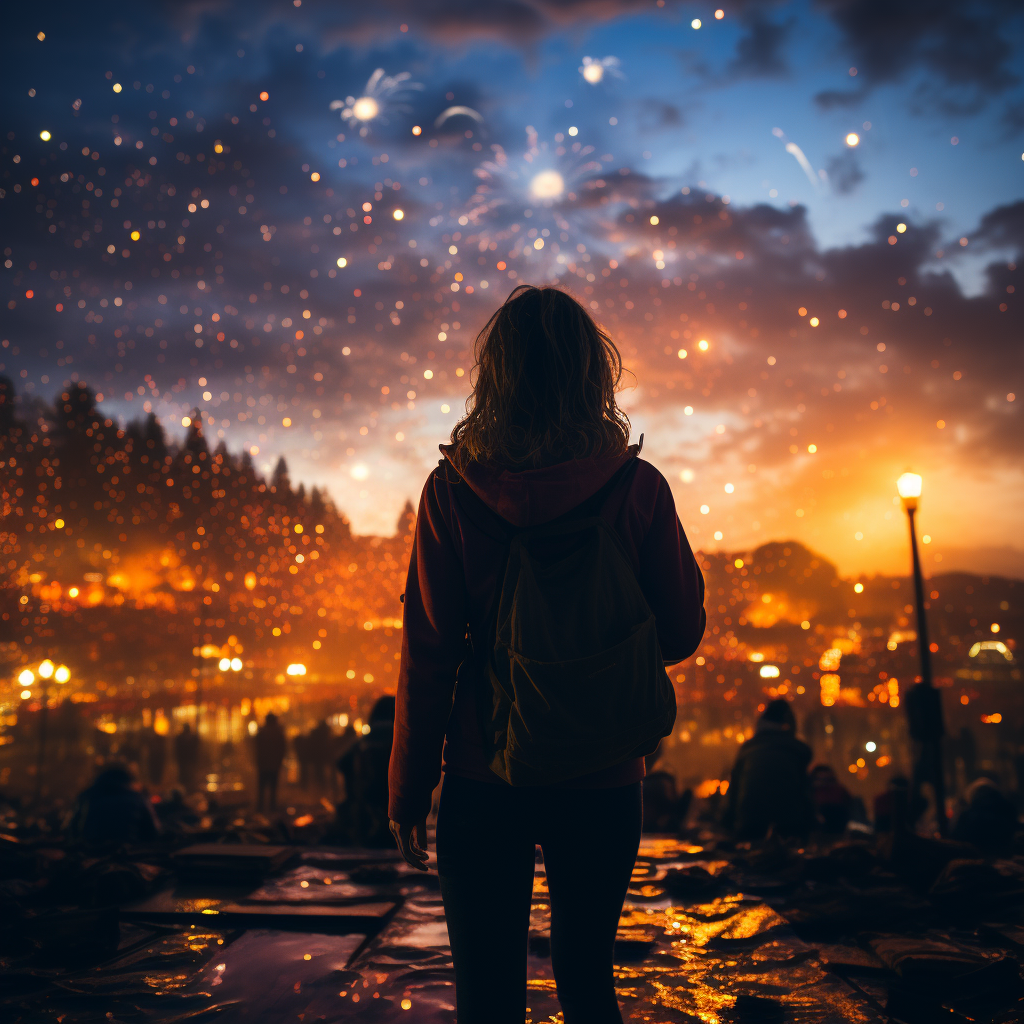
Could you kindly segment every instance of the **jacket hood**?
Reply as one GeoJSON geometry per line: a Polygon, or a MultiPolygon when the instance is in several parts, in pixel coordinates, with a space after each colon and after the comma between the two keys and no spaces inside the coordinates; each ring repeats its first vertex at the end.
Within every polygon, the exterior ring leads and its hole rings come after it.
{"type": "Polygon", "coordinates": [[[447,461],[486,505],[516,528],[525,528],[546,523],[562,515],[591,497],[628,461],[639,456],[643,440],[642,436],[639,444],[632,445],[620,456],[571,460],[543,468],[517,471],[473,461],[460,468],[452,457],[454,445],[440,445],[440,450],[447,461]]]}

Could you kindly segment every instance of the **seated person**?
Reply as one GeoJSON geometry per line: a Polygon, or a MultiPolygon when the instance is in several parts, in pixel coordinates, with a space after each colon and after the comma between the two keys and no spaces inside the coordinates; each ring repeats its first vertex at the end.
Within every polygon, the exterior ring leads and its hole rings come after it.
{"type": "Polygon", "coordinates": [[[1007,851],[1018,826],[1017,813],[1014,804],[1002,794],[993,780],[987,777],[980,777],[969,786],[964,795],[966,806],[958,818],[954,827],[952,839],[971,843],[983,852],[992,854],[1007,851]]]}
{"type": "Polygon", "coordinates": [[[840,782],[831,766],[824,764],[817,764],[810,773],[811,796],[819,825],[825,833],[836,835],[843,833],[851,816],[853,801],[850,793],[840,782]]]}
{"type": "Polygon", "coordinates": [[[135,787],[133,776],[123,765],[117,764],[103,768],[92,784],[79,795],[71,824],[72,833],[89,845],[116,845],[149,841],[157,837],[159,826],[150,801],[135,787]]]}

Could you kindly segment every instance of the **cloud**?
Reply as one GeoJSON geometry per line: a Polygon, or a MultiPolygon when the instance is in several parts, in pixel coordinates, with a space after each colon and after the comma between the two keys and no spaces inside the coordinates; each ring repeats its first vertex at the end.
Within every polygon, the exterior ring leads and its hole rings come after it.
{"type": "Polygon", "coordinates": [[[855,153],[849,149],[836,156],[829,158],[826,168],[829,180],[833,189],[837,194],[846,195],[851,194],[866,177],[855,153]]]}
{"type": "Polygon", "coordinates": [[[854,104],[879,85],[895,82],[925,72],[930,85],[921,91],[920,104],[947,112],[975,110],[1020,81],[1014,67],[1019,58],[1018,49],[1012,41],[1020,27],[1021,7],[1010,0],[983,0],[967,5],[954,0],[890,0],[884,4],[871,0],[816,0],[815,6],[829,16],[841,32],[842,44],[857,70],[857,88],[848,91],[824,90],[815,97],[822,108],[854,104]]]}
{"type": "Polygon", "coordinates": [[[316,27],[319,40],[326,49],[354,43],[364,44],[391,36],[400,22],[408,25],[411,33],[422,33],[449,44],[484,38],[517,43],[533,43],[550,32],[578,25],[590,26],[633,14],[650,12],[648,0],[489,0],[485,4],[472,0],[390,0],[385,19],[377,7],[352,3],[314,6],[310,2],[297,9],[264,0],[246,5],[243,9],[234,9],[220,0],[195,0],[189,3],[169,6],[170,14],[182,28],[224,21],[244,21],[260,35],[287,26],[316,27]]]}
{"type": "Polygon", "coordinates": [[[637,121],[644,131],[657,131],[681,128],[685,122],[683,114],[679,107],[675,104],[654,98],[647,98],[639,103],[637,121]]]}
{"type": "Polygon", "coordinates": [[[780,77],[788,74],[788,67],[782,51],[790,36],[794,23],[793,18],[781,23],[773,22],[755,13],[748,23],[747,33],[737,43],[735,56],[728,68],[729,76],[754,77],[780,77]]]}

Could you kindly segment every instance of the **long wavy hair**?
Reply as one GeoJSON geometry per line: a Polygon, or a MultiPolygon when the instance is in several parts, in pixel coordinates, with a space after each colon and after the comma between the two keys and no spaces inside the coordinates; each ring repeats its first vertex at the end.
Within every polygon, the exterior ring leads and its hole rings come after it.
{"type": "Polygon", "coordinates": [[[562,290],[521,285],[514,290],[477,336],[472,395],[467,403],[467,414],[456,424],[451,437],[457,464],[473,460],[519,469],[531,469],[573,459],[623,454],[629,445],[629,418],[616,406],[615,393],[623,371],[619,350],[578,301],[562,290]]]}

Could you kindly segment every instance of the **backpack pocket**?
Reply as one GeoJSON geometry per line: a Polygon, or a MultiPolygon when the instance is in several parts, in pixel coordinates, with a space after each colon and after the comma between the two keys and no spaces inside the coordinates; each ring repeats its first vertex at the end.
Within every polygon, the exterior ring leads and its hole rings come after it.
{"type": "Polygon", "coordinates": [[[653,614],[616,645],[582,658],[552,662],[533,660],[509,648],[509,671],[511,690],[504,749],[498,750],[491,768],[513,785],[543,785],[569,780],[613,765],[635,755],[650,752],[673,727],[676,710],[674,691],[660,656],[653,614]]]}

